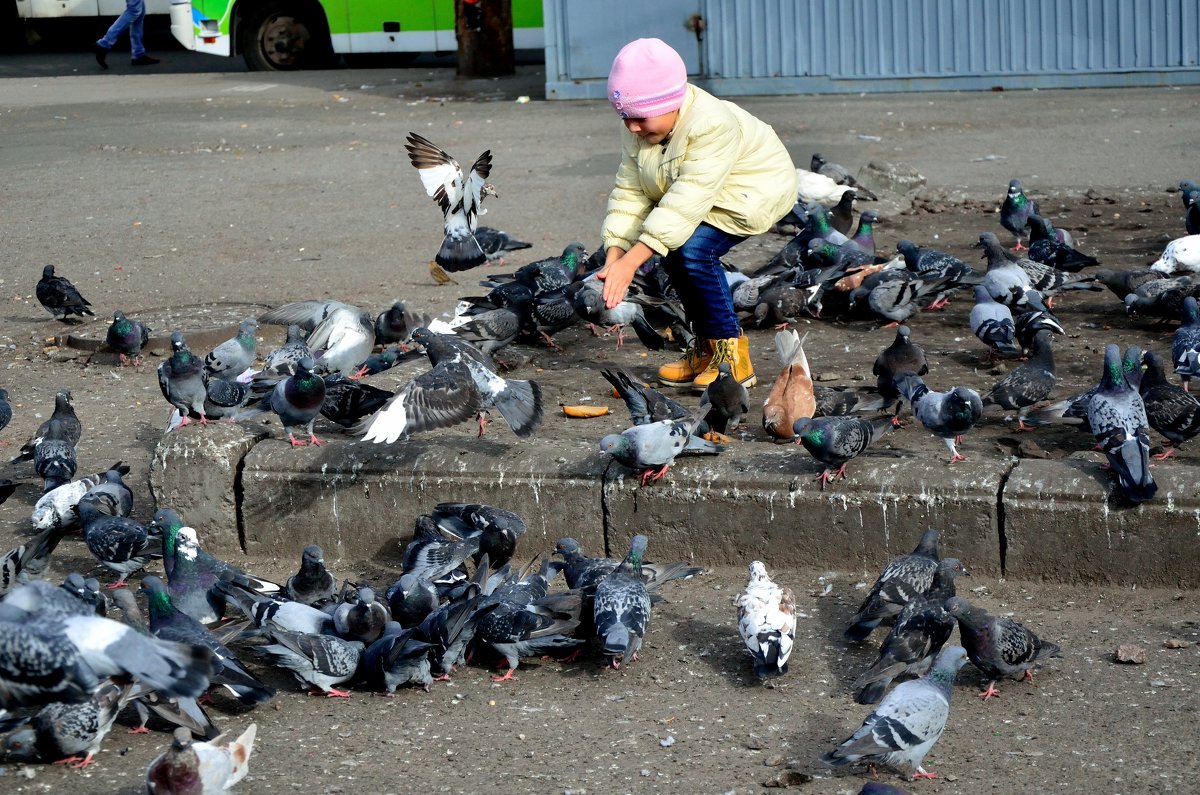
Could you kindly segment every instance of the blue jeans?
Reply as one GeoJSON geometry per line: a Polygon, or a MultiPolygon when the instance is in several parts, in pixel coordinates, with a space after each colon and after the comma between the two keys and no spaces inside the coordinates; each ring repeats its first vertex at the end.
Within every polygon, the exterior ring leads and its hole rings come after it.
{"type": "Polygon", "coordinates": [[[102,38],[97,41],[97,45],[107,50],[111,50],[115,45],[120,34],[128,27],[131,47],[131,58],[136,59],[145,54],[145,48],[143,42],[143,25],[145,14],[145,5],[144,0],[126,0],[126,9],[117,19],[102,38]]]}
{"type": "Polygon", "coordinates": [[[670,251],[662,261],[672,284],[679,295],[695,334],[702,339],[728,339],[738,337],[741,331],[720,260],[731,248],[746,238],[731,234],[702,222],[687,241],[678,249],[670,251]]]}

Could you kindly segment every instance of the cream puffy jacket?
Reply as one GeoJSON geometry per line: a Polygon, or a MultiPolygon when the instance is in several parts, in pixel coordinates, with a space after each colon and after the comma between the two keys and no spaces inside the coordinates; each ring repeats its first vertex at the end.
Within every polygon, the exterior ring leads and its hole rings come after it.
{"type": "Polygon", "coordinates": [[[682,246],[702,221],[731,234],[746,236],[762,233],[787,213],[797,200],[797,172],[786,149],[771,127],[734,104],[689,84],[676,126],[664,144],[649,144],[627,130],[622,130],[623,155],[609,199],[601,236],[605,250],[614,246],[627,250],[639,240],[661,255],[682,246]]]}

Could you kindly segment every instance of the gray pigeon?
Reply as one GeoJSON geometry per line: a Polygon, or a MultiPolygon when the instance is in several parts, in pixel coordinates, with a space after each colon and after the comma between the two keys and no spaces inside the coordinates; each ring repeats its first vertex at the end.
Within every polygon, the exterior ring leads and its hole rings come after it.
{"type": "Polygon", "coordinates": [[[1180,375],[1183,389],[1188,392],[1190,379],[1200,375],[1200,307],[1195,297],[1189,295],[1184,299],[1181,325],[1174,331],[1172,349],[1172,360],[1174,364],[1174,372],[1180,375]]]}
{"type": "Polygon", "coordinates": [[[914,769],[913,778],[936,778],[936,774],[925,771],[922,765],[924,758],[941,737],[949,714],[951,691],[958,672],[967,661],[967,652],[959,645],[942,649],[929,673],[918,679],[902,683],[892,690],[849,738],[821,757],[821,761],[836,768],[860,762],[869,764],[880,763],[891,766],[906,765],[914,769]]]}
{"type": "Polygon", "coordinates": [[[432,645],[418,637],[414,630],[402,628],[397,622],[387,622],[381,636],[365,650],[362,660],[363,677],[374,691],[390,696],[399,686],[409,683],[418,684],[428,692],[433,681],[430,653],[432,645]]]}
{"type": "Polygon", "coordinates": [[[944,602],[955,595],[955,576],[969,574],[959,559],[948,558],[939,563],[929,590],[926,594],[910,602],[903,608],[889,634],[882,644],[876,662],[855,681],[851,688],[857,691],[855,702],[862,704],[878,703],[892,681],[899,676],[908,674],[921,675],[929,669],[938,653],[950,637],[956,624],[956,620],[945,611],[944,602]]]}
{"type": "Polygon", "coordinates": [[[13,416],[12,412],[12,408],[7,390],[0,388],[0,431],[9,425],[13,416]]]}
{"type": "Polygon", "coordinates": [[[123,475],[130,470],[119,464],[115,467],[102,474],[96,482],[86,491],[81,500],[89,500],[101,512],[111,516],[127,517],[131,515],[133,509],[134,497],[132,489],[123,480],[123,475]]]}
{"type": "Polygon", "coordinates": [[[323,301],[315,299],[286,304],[260,315],[259,321],[272,324],[297,325],[309,331],[306,343],[310,349],[316,371],[323,374],[339,372],[347,376],[359,376],[362,365],[369,356],[374,346],[375,336],[374,322],[368,313],[356,306],[337,301],[323,301]]]}
{"type": "Polygon", "coordinates": [[[846,478],[845,468],[849,461],[863,453],[877,437],[886,433],[894,427],[894,419],[883,418],[871,420],[847,416],[831,416],[826,417],[801,418],[794,422],[793,429],[798,443],[803,445],[806,450],[825,467],[817,479],[823,491],[826,484],[839,477],[846,478]]]}
{"type": "Polygon", "coordinates": [[[849,641],[859,642],[864,641],[882,621],[896,617],[909,602],[928,592],[933,583],[940,559],[938,541],[940,533],[938,529],[930,527],[925,531],[913,552],[893,559],[886,565],[862,603],[844,634],[849,641]]]}
{"type": "Polygon", "coordinates": [[[208,421],[204,405],[207,392],[204,363],[189,350],[182,331],[172,331],[170,342],[172,352],[170,357],[160,364],[157,371],[160,388],[167,401],[178,410],[181,418],[179,425],[188,425],[191,415],[198,415],[202,425],[207,425],[208,421]]]}
{"type": "Polygon", "coordinates": [[[1118,489],[1125,498],[1135,504],[1147,501],[1155,495],[1157,487],[1149,468],[1149,449],[1148,422],[1144,404],[1136,389],[1127,382],[1118,345],[1108,344],[1105,351],[1103,375],[1098,389],[1088,402],[1087,419],[1092,432],[1117,476],[1118,489]]]}
{"type": "Polygon", "coordinates": [[[628,553],[620,565],[599,582],[595,589],[594,618],[597,636],[601,640],[602,650],[608,664],[615,669],[636,660],[648,627],[651,611],[651,602],[642,573],[642,561],[647,545],[647,536],[637,535],[632,538],[628,553]]]}
{"type": "Polygon", "coordinates": [[[1060,647],[1041,639],[1026,627],[1011,618],[990,616],[984,609],[973,606],[963,597],[953,597],[945,602],[945,611],[958,620],[961,638],[971,662],[989,679],[988,687],[980,696],[985,700],[999,695],[995,688],[995,681],[1003,677],[1033,681],[1032,668],[1036,662],[1051,657],[1060,656],[1060,647]]]}
{"type": "Polygon", "coordinates": [[[1009,410],[1018,410],[1018,430],[1033,430],[1025,422],[1028,410],[1049,395],[1056,385],[1056,373],[1052,350],[1052,333],[1048,330],[1040,330],[1034,340],[1032,354],[1028,360],[1015,368],[992,388],[983,398],[983,407],[996,405],[1009,410]]]}
{"type": "Polygon", "coordinates": [[[30,728],[8,734],[0,745],[0,753],[6,761],[21,762],[41,761],[67,765],[76,769],[83,769],[90,765],[121,710],[132,697],[133,686],[116,684],[110,681],[102,685],[87,701],[77,704],[57,703],[46,705],[33,716],[30,728]]]}
{"type": "Polygon", "coordinates": [[[68,529],[66,525],[56,525],[43,530],[34,538],[27,543],[16,546],[0,558],[0,598],[18,585],[39,577],[44,576],[49,564],[49,558],[68,529]]]}
{"type": "Polygon", "coordinates": [[[72,394],[67,390],[60,390],[55,397],[55,407],[50,418],[42,422],[32,437],[21,447],[17,456],[12,459],[10,463],[17,463],[34,460],[35,451],[42,438],[46,436],[53,421],[59,422],[61,437],[67,440],[74,447],[78,446],[82,429],[81,424],[74,410],[72,394]]]}
{"type": "Polygon", "coordinates": [[[984,404],[978,393],[969,388],[959,386],[943,392],[935,392],[929,389],[919,377],[914,375],[904,375],[899,380],[898,385],[903,396],[909,400],[912,413],[925,428],[943,440],[951,454],[950,465],[967,459],[957,451],[956,444],[961,442],[961,436],[969,431],[982,416],[984,404]]]}
{"type": "Polygon", "coordinates": [[[519,336],[522,330],[522,318],[512,309],[501,307],[474,314],[465,322],[455,327],[455,333],[479,347],[482,352],[490,356],[511,343],[519,336]]]}
{"type": "Polygon", "coordinates": [[[103,565],[119,575],[118,581],[110,586],[114,589],[124,585],[126,576],[146,566],[150,559],[162,557],[161,536],[153,535],[146,526],[125,517],[111,516],[101,511],[95,499],[81,499],[77,509],[88,549],[103,565]]]}
{"type": "Polygon", "coordinates": [[[662,479],[677,456],[684,453],[715,454],[719,452],[718,444],[694,435],[709,409],[708,403],[703,403],[690,418],[676,420],[668,419],[631,427],[620,433],[607,435],[600,442],[600,451],[606,453],[625,466],[641,473],[641,482],[643,486],[654,480],[662,479]]]}
{"type": "Polygon", "coordinates": [[[729,363],[723,362],[718,365],[718,376],[706,389],[701,401],[711,405],[705,419],[714,431],[724,434],[736,431],[743,417],[749,410],[749,393],[745,386],[734,377],[729,363]]]}
{"type": "Polygon", "coordinates": [[[44,481],[44,494],[70,481],[77,469],[75,445],[69,440],[67,429],[61,420],[51,418],[48,429],[36,445],[33,458],[35,471],[44,481]]]}
{"type": "Polygon", "coordinates": [[[292,324],[288,326],[286,339],[284,343],[267,354],[264,360],[263,375],[269,377],[286,377],[295,373],[298,362],[307,356],[312,355],[310,349],[305,339],[301,326],[297,324],[292,324]]]}
{"type": "MultiPolygon", "coordinates": [[[[35,505],[31,517],[32,526],[37,530],[45,530],[54,527],[68,527],[78,521],[76,507],[79,501],[91,487],[103,481],[108,473],[97,473],[74,480],[42,495],[35,505]]],[[[123,475],[129,473],[129,467],[118,461],[113,467],[123,475]]]]}
{"type": "Polygon", "coordinates": [[[883,402],[881,407],[886,408],[895,402],[897,418],[895,422],[899,424],[898,417],[902,398],[898,386],[898,379],[906,374],[922,376],[928,373],[928,365],[923,348],[911,339],[911,331],[907,326],[902,325],[897,328],[896,335],[892,343],[878,354],[873,364],[872,374],[876,376],[876,385],[883,402]]]}
{"type": "Polygon", "coordinates": [[[339,690],[335,686],[356,676],[365,646],[362,642],[343,639],[332,635],[301,633],[274,628],[268,632],[273,644],[262,647],[261,651],[268,655],[274,664],[291,672],[302,686],[309,686],[313,695],[324,695],[328,697],[350,697],[349,691],[339,690]]]}
{"type": "Polygon", "coordinates": [[[987,259],[988,265],[982,283],[995,300],[1013,308],[1025,304],[1025,293],[1031,289],[1035,289],[1048,299],[1059,292],[1070,290],[1101,290],[1095,283],[1095,276],[1080,276],[1060,271],[1029,259],[1015,256],[1004,250],[993,233],[988,232],[980,235],[977,247],[984,249],[983,258],[987,259]]]}
{"type": "Polygon", "coordinates": [[[288,579],[285,586],[288,597],[294,601],[308,605],[312,605],[328,601],[334,596],[336,585],[336,578],[326,569],[323,548],[314,544],[305,547],[302,553],[301,565],[299,571],[288,579]]]}
{"type": "Polygon", "coordinates": [[[374,590],[368,587],[359,587],[355,595],[338,605],[333,613],[334,627],[340,637],[349,640],[357,640],[369,644],[379,638],[385,625],[391,618],[386,604],[376,600],[374,590]]]}
{"type": "Polygon", "coordinates": [[[235,415],[235,420],[240,421],[260,415],[269,411],[278,416],[292,446],[319,445],[325,443],[313,433],[313,424],[324,404],[326,389],[324,380],[314,372],[316,364],[311,357],[306,357],[297,364],[297,370],[295,374],[277,383],[272,390],[257,403],[235,415]],[[308,434],[309,440],[304,442],[295,437],[296,428],[303,428],[308,434]]]}
{"type": "Polygon", "coordinates": [[[241,321],[236,336],[219,344],[205,357],[204,363],[206,379],[235,380],[254,363],[256,356],[256,339],[255,334],[259,326],[258,321],[252,318],[241,321]]]}
{"type": "Polygon", "coordinates": [[[397,300],[386,310],[377,316],[374,324],[375,338],[375,343],[382,346],[386,346],[395,343],[403,343],[409,340],[411,330],[408,324],[409,316],[403,301],[397,300]]]}
{"type": "Polygon", "coordinates": [[[1039,331],[1046,330],[1052,333],[1062,335],[1066,333],[1064,328],[1058,319],[1050,310],[1043,301],[1040,292],[1036,290],[1028,290],[1025,294],[1026,304],[1023,310],[1018,313],[1015,320],[1015,328],[1017,341],[1023,351],[1031,351],[1036,336],[1039,331]]]}
{"type": "Polygon", "coordinates": [[[577,637],[580,624],[581,594],[576,591],[549,593],[550,582],[557,574],[559,567],[546,560],[539,571],[523,576],[515,575],[492,586],[494,579],[483,584],[484,596],[477,609],[488,611],[478,623],[473,641],[475,648],[487,647],[504,657],[508,669],[504,675],[491,678],[495,683],[513,679],[521,657],[541,655],[578,646],[585,641],[577,637]]]}
{"type": "Polygon", "coordinates": [[[986,287],[978,284],[974,289],[975,303],[970,313],[969,319],[970,327],[978,339],[989,347],[989,357],[1012,358],[1021,355],[1021,349],[1016,340],[1016,326],[1010,309],[992,298],[986,287]]]}
{"type": "Polygon", "coordinates": [[[1167,380],[1164,364],[1161,357],[1152,350],[1142,355],[1145,369],[1139,391],[1146,409],[1147,419],[1151,428],[1166,437],[1167,450],[1152,457],[1158,460],[1165,460],[1173,456],[1182,445],[1200,433],[1200,401],[1192,394],[1167,380]]]}

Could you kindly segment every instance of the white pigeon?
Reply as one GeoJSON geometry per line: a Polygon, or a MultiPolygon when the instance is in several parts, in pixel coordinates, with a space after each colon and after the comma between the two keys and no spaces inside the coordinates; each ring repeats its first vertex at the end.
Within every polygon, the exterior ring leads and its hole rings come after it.
{"type": "Polygon", "coordinates": [[[801,204],[818,203],[828,206],[837,205],[848,188],[825,175],[803,169],[797,167],[796,171],[798,178],[798,200],[801,204]]]}
{"type": "Polygon", "coordinates": [[[463,271],[485,263],[488,258],[474,235],[478,219],[485,211],[480,208],[484,195],[496,195],[493,186],[486,182],[490,172],[492,159],[490,150],[485,151],[476,159],[468,175],[464,174],[459,164],[443,150],[418,134],[409,132],[406,146],[412,165],[417,169],[427,194],[434,199],[443,212],[445,237],[435,258],[437,264],[447,271],[463,271]]]}
{"type": "Polygon", "coordinates": [[[370,355],[375,343],[374,321],[369,313],[357,306],[334,300],[311,299],[288,303],[264,313],[259,319],[263,323],[291,326],[296,325],[311,332],[305,341],[316,363],[317,371],[322,374],[339,372],[348,377],[360,377],[360,367],[370,355]]]}
{"type": "Polygon", "coordinates": [[[756,560],[749,565],[749,580],[745,591],[737,597],[739,635],[754,658],[754,671],[760,678],[783,675],[788,669],[787,663],[794,644],[796,620],[793,592],[774,583],[770,578],[763,563],[756,560]]]}
{"type": "Polygon", "coordinates": [[[1162,255],[1155,263],[1150,266],[1152,270],[1168,275],[1188,273],[1200,273],[1200,235],[1189,235],[1175,239],[1168,243],[1162,255]]]}
{"type": "Polygon", "coordinates": [[[925,771],[922,765],[923,759],[941,737],[949,714],[951,690],[958,672],[968,659],[965,649],[960,646],[948,646],[940,652],[931,670],[921,678],[904,682],[894,688],[849,738],[821,757],[821,761],[836,768],[860,762],[872,765],[882,763],[890,766],[909,765],[914,771],[912,778],[936,778],[936,774],[925,771]]]}
{"type": "Polygon", "coordinates": [[[148,795],[173,795],[177,793],[196,793],[200,795],[218,795],[230,789],[248,774],[248,764],[256,735],[256,724],[252,724],[235,740],[221,744],[222,736],[210,742],[194,742],[190,731],[185,728],[176,728],[170,748],[151,762],[147,770],[145,784],[148,795]]]}

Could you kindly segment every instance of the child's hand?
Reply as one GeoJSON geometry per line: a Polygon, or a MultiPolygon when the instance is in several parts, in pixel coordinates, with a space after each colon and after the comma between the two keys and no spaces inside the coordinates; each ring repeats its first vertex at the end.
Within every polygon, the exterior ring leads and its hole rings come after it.
{"type": "Polygon", "coordinates": [[[629,265],[624,262],[624,258],[620,258],[608,264],[598,272],[597,278],[604,282],[603,292],[606,308],[613,309],[624,300],[629,287],[637,270],[637,264],[629,265]]]}

